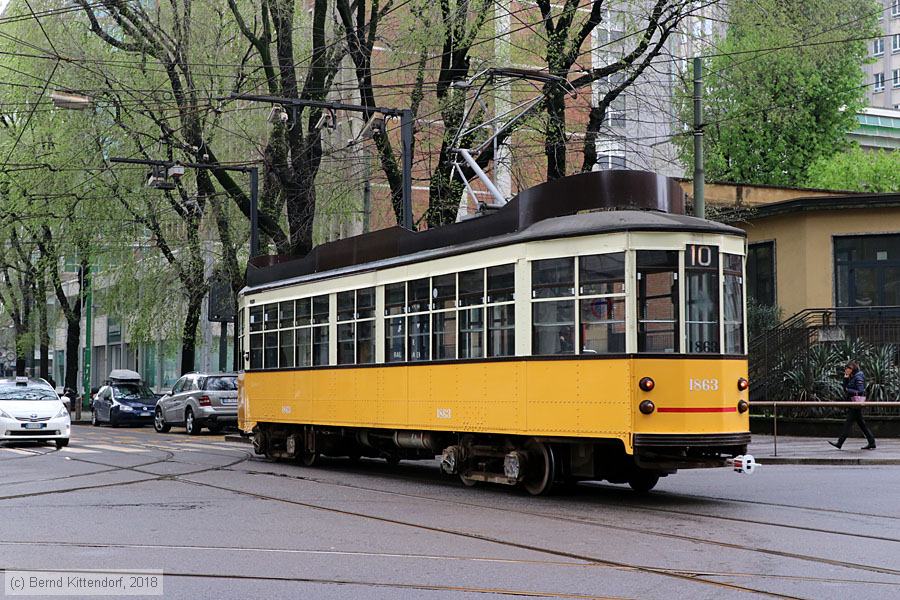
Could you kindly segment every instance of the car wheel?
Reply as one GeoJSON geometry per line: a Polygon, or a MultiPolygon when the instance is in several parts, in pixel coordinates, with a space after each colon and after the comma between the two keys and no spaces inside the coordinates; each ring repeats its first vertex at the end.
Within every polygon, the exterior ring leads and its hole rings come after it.
{"type": "Polygon", "coordinates": [[[157,432],[162,433],[166,433],[171,430],[171,426],[167,424],[161,410],[158,407],[155,412],[154,419],[154,428],[157,432]]]}
{"type": "Polygon", "coordinates": [[[192,409],[188,408],[185,414],[185,426],[186,432],[190,435],[199,435],[202,428],[194,416],[192,409]]]}
{"type": "Polygon", "coordinates": [[[100,424],[97,418],[96,412],[93,408],[91,411],[91,424],[96,427],[99,427],[100,424]]]}
{"type": "Polygon", "coordinates": [[[55,440],[55,445],[57,449],[60,449],[67,446],[69,444],[69,440],[70,439],[67,438],[63,439],[59,439],[55,440]]]}

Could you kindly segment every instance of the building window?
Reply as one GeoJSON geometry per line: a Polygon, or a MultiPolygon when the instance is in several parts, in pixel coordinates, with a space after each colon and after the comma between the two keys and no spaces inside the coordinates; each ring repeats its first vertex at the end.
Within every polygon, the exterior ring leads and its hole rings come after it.
{"type": "Polygon", "coordinates": [[[879,37],[873,40],[873,56],[882,56],[884,53],[884,38],[879,37]]]}
{"type": "Polygon", "coordinates": [[[776,304],[775,281],[775,242],[770,242],[749,244],[747,256],[747,289],[749,299],[761,305],[772,306],[776,304]]]}
{"type": "Polygon", "coordinates": [[[597,169],[601,170],[616,169],[624,169],[626,166],[624,143],[621,139],[615,138],[597,139],[597,169]]]}
{"type": "Polygon", "coordinates": [[[900,17],[900,0],[892,0],[891,9],[891,17],[900,17]]]}
{"type": "Polygon", "coordinates": [[[900,69],[894,69],[892,72],[892,84],[894,88],[900,88],[900,69]]]}
{"type": "Polygon", "coordinates": [[[638,352],[659,353],[673,353],[679,351],[678,332],[678,251],[668,251],[646,250],[636,252],[638,296],[638,352]]]}
{"type": "Polygon", "coordinates": [[[741,255],[723,254],[723,266],[724,288],[723,298],[724,304],[725,354],[744,354],[743,297],[743,278],[742,259],[741,255]]]}
{"type": "Polygon", "coordinates": [[[885,85],[885,77],[883,72],[874,74],[874,92],[883,92],[885,85]]]}
{"type": "Polygon", "coordinates": [[[608,126],[617,127],[625,127],[626,123],[626,117],[625,98],[624,94],[621,94],[615,98],[606,109],[604,116],[603,123],[608,126]]]}
{"type": "Polygon", "coordinates": [[[835,278],[835,296],[838,307],[900,306],[900,234],[888,235],[847,236],[834,238],[835,278]]]}
{"type": "Polygon", "coordinates": [[[892,53],[896,53],[900,52],[900,33],[894,33],[891,38],[891,49],[892,53]]]}

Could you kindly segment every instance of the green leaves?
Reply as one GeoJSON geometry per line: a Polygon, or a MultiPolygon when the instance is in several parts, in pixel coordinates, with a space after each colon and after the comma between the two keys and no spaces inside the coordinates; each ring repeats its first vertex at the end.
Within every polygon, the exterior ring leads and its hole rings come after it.
{"type": "Polygon", "coordinates": [[[900,153],[893,151],[865,151],[856,146],[848,150],[826,158],[820,158],[810,166],[806,180],[806,185],[818,188],[876,193],[881,192],[895,192],[900,189],[900,153]]]}

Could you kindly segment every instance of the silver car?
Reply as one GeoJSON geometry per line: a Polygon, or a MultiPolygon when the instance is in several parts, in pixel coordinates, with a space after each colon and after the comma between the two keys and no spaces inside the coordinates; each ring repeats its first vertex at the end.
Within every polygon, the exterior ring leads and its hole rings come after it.
{"type": "Polygon", "coordinates": [[[189,435],[198,435],[204,426],[214,433],[220,432],[226,424],[237,424],[237,375],[232,373],[211,374],[189,373],[180,378],[173,387],[172,391],[159,399],[155,408],[154,425],[156,431],[163,433],[168,432],[173,425],[183,425],[189,435]]]}

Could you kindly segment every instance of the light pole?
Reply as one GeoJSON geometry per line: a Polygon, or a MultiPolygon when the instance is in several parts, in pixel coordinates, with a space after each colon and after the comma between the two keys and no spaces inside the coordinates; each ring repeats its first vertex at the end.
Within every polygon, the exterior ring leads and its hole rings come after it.
{"type": "MultiPolygon", "coordinates": [[[[169,172],[172,168],[183,167],[195,169],[232,171],[245,173],[249,173],[250,183],[250,242],[249,255],[251,259],[259,254],[258,209],[258,166],[243,166],[214,164],[140,159],[117,157],[110,157],[110,162],[115,163],[138,164],[161,168],[169,172]]],[[[235,323],[235,334],[233,338],[233,368],[236,372],[240,367],[239,347],[239,340],[236,334],[237,327],[235,323]]],[[[220,338],[224,339],[227,334],[227,321],[219,321],[221,327],[220,338]]],[[[238,318],[236,309],[233,318],[238,318]]],[[[162,177],[163,182],[166,177],[162,177]]]]}
{"type": "Polygon", "coordinates": [[[411,172],[412,166],[413,116],[412,110],[382,107],[375,107],[337,102],[260,95],[234,94],[226,99],[231,100],[241,100],[287,106],[294,109],[301,107],[321,108],[330,111],[342,111],[363,113],[367,115],[381,114],[387,116],[400,118],[401,126],[402,164],[402,212],[401,225],[408,229],[413,229],[412,210],[412,185],[411,172]]]}

